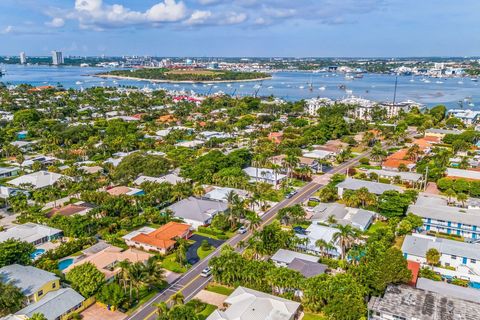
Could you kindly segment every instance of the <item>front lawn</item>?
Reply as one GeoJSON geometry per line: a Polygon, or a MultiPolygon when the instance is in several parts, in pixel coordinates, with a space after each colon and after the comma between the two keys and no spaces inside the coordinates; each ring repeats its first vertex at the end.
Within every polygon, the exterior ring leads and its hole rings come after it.
{"type": "Polygon", "coordinates": [[[200,320],[205,320],[210,314],[214,312],[217,308],[215,305],[207,304],[206,303],[205,309],[204,309],[199,313],[197,315],[199,319],[200,320]]]}
{"type": "Polygon", "coordinates": [[[186,266],[182,266],[177,262],[175,260],[175,254],[171,254],[167,256],[166,256],[161,263],[161,265],[163,268],[176,273],[182,273],[186,272],[188,268],[186,266]]]}
{"type": "Polygon", "coordinates": [[[205,290],[223,295],[229,296],[234,290],[235,289],[231,288],[218,284],[214,284],[210,283],[205,289],[205,290]]]}
{"type": "Polygon", "coordinates": [[[200,259],[204,259],[205,258],[216,249],[214,248],[216,247],[210,246],[210,249],[206,250],[203,250],[202,246],[197,249],[197,253],[200,259]]]}
{"type": "Polygon", "coordinates": [[[378,230],[384,228],[385,228],[388,226],[386,222],[378,220],[376,222],[372,224],[366,232],[367,235],[370,235],[374,233],[378,230]]]}

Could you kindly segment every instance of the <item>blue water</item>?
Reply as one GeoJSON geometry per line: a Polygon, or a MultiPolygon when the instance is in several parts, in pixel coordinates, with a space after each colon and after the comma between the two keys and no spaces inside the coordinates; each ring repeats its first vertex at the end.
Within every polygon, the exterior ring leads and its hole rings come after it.
{"type": "Polygon", "coordinates": [[[41,256],[44,252],[45,254],[45,249],[36,249],[31,255],[31,259],[34,260],[41,256]]]}
{"type": "Polygon", "coordinates": [[[73,264],[74,260],[73,258],[69,258],[64,260],[63,260],[58,263],[58,269],[62,271],[63,270],[67,268],[72,264],[73,264]]]}
{"type": "MultiPolygon", "coordinates": [[[[237,83],[221,83],[210,86],[201,84],[155,84],[145,81],[102,79],[88,75],[108,71],[102,68],[94,68],[40,66],[2,65],[1,68],[6,70],[6,75],[0,78],[1,82],[13,84],[28,83],[34,85],[55,85],[60,82],[64,87],[77,89],[95,86],[112,86],[125,85],[141,87],[192,90],[199,93],[214,93],[220,91],[230,94],[242,95],[251,95],[257,90],[260,82],[262,85],[257,94],[261,96],[274,95],[289,100],[296,100],[315,97],[327,97],[333,99],[339,99],[347,96],[346,92],[337,88],[343,83],[353,95],[377,101],[391,101],[393,97],[395,77],[391,75],[377,74],[366,74],[362,79],[346,80],[343,74],[298,72],[281,72],[273,73],[273,77],[268,80],[237,83]],[[308,90],[308,85],[311,81],[313,85],[313,91],[308,90]]],[[[480,97],[479,82],[472,82],[469,78],[429,79],[429,83],[421,81],[421,77],[401,76],[398,78],[397,101],[410,99],[430,106],[438,104],[444,104],[450,107],[458,107],[458,102],[470,97],[480,108],[480,97]]]]}
{"type": "Polygon", "coordinates": [[[470,282],[469,285],[470,287],[476,289],[480,289],[480,283],[474,282],[470,282]]]}

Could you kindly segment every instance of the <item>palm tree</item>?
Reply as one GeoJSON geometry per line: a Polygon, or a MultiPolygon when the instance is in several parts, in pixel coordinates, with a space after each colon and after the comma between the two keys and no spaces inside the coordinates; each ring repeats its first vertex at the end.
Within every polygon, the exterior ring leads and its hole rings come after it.
{"type": "Polygon", "coordinates": [[[465,208],[465,203],[468,199],[468,195],[464,193],[458,193],[456,196],[457,201],[461,202],[463,208],[464,206],[465,208]]]}
{"type": "Polygon", "coordinates": [[[344,259],[346,254],[346,250],[352,246],[350,245],[354,242],[356,234],[355,230],[349,225],[338,225],[337,228],[339,231],[334,234],[332,238],[332,245],[333,243],[337,243],[340,245],[341,249],[341,258],[344,259]]]}
{"type": "Polygon", "coordinates": [[[455,191],[451,188],[450,188],[445,191],[445,194],[448,198],[448,203],[451,203],[452,202],[452,198],[456,196],[456,195],[455,191]]]}
{"type": "Polygon", "coordinates": [[[178,246],[176,250],[175,251],[176,260],[180,265],[184,266],[186,258],[186,256],[187,248],[188,244],[186,240],[182,238],[177,239],[177,241],[178,246]]]}
{"type": "Polygon", "coordinates": [[[173,301],[173,305],[179,305],[184,303],[184,295],[180,292],[178,292],[176,293],[169,298],[173,301]]]}
{"type": "Polygon", "coordinates": [[[160,301],[162,302],[156,303],[154,305],[157,309],[157,313],[159,316],[160,317],[165,316],[167,315],[169,310],[168,306],[166,302],[160,301]]]}
{"type": "Polygon", "coordinates": [[[262,220],[259,215],[254,212],[249,212],[246,217],[249,223],[248,224],[248,230],[253,232],[255,230],[261,225],[262,221],[262,220]]]}
{"type": "Polygon", "coordinates": [[[197,183],[195,183],[193,187],[193,195],[196,197],[201,197],[205,194],[205,190],[201,184],[197,183]]]}
{"type": "Polygon", "coordinates": [[[337,222],[337,220],[334,215],[330,215],[329,217],[328,215],[327,222],[330,225],[335,225],[337,222]]]}

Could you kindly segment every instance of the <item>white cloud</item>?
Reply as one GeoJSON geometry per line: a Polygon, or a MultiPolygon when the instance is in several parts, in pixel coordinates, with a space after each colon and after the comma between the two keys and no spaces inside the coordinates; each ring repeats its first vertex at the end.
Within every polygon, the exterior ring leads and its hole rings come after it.
{"type": "Polygon", "coordinates": [[[228,13],[224,19],[220,20],[220,23],[229,25],[230,24],[238,24],[243,22],[247,20],[247,14],[243,13],[239,13],[231,12],[232,13],[228,13]]]}
{"type": "Polygon", "coordinates": [[[12,33],[14,29],[13,26],[10,25],[4,28],[4,29],[0,31],[0,34],[7,34],[12,33]]]}
{"type": "Polygon", "coordinates": [[[63,27],[65,24],[65,20],[63,18],[59,18],[58,17],[54,18],[50,21],[46,23],[46,25],[51,27],[58,28],[63,27]]]}
{"type": "Polygon", "coordinates": [[[212,12],[211,11],[195,10],[191,15],[185,22],[186,24],[191,25],[205,24],[212,16],[212,12]]]}
{"type": "Polygon", "coordinates": [[[184,18],[187,10],[185,5],[181,0],[177,3],[173,0],[164,0],[166,1],[157,4],[153,6],[146,12],[146,16],[148,20],[153,22],[174,21],[178,21],[184,18]]]}

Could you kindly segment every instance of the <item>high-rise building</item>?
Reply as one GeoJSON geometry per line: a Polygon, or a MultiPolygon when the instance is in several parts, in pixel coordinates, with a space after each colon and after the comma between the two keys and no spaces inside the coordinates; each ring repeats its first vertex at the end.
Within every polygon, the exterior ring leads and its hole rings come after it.
{"type": "Polygon", "coordinates": [[[25,52],[20,52],[20,56],[19,54],[20,59],[20,63],[22,64],[26,64],[27,60],[27,58],[25,52]]]}
{"type": "Polygon", "coordinates": [[[61,51],[52,51],[52,64],[55,65],[60,65],[64,63],[64,60],[63,55],[61,51]]]}

